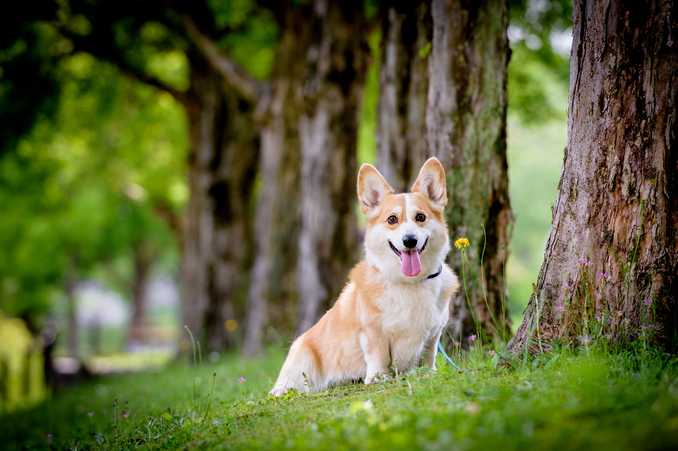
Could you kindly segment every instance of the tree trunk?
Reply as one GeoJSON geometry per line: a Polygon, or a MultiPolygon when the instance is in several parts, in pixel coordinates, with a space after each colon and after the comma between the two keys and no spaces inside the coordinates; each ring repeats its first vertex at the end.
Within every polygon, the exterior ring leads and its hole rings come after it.
{"type": "Polygon", "coordinates": [[[504,264],[508,254],[509,229],[513,223],[513,216],[509,206],[506,148],[507,66],[509,55],[507,34],[508,6],[506,0],[485,0],[477,3],[458,0],[432,0],[431,11],[433,27],[431,52],[428,58],[429,77],[428,100],[426,112],[427,157],[436,156],[445,167],[448,183],[448,201],[446,213],[452,239],[466,237],[472,245],[466,250],[471,265],[482,282],[482,288],[464,264],[459,251],[453,250],[449,262],[461,279],[465,279],[465,288],[453,299],[449,333],[456,339],[465,343],[470,335],[480,332],[485,338],[504,337],[511,332],[505,296],[504,264]]]}
{"type": "Polygon", "coordinates": [[[429,80],[428,66],[432,35],[432,25],[430,12],[431,0],[419,1],[397,1],[382,8],[382,38],[379,91],[377,139],[377,167],[386,180],[397,193],[409,191],[427,157],[425,117],[429,80]]]}
{"type": "MultiPolygon", "coordinates": [[[[157,257],[157,252],[153,249],[143,243],[138,243],[132,247],[133,259],[133,278],[131,287],[133,306],[132,318],[128,335],[128,342],[145,342],[147,335],[145,331],[147,325],[146,321],[147,287],[151,268],[157,257]]],[[[100,325],[97,324],[95,328],[95,334],[100,334],[100,325]]]]}
{"type": "Polygon", "coordinates": [[[299,113],[293,89],[293,82],[302,75],[300,67],[305,53],[297,35],[307,35],[306,22],[300,8],[296,9],[286,8],[281,21],[281,32],[275,68],[271,83],[271,101],[265,116],[262,120],[261,137],[261,154],[259,172],[262,187],[257,204],[255,223],[256,244],[254,261],[250,276],[245,323],[244,354],[249,355],[260,351],[266,325],[272,323],[282,332],[291,332],[294,322],[296,263],[298,236],[300,227],[298,215],[298,190],[300,163],[298,124],[299,113]]]}
{"type": "Polygon", "coordinates": [[[77,280],[73,274],[67,274],[65,280],[65,290],[67,305],[67,324],[68,330],[67,337],[67,352],[70,357],[79,357],[79,327],[77,315],[77,301],[75,296],[75,292],[77,287],[77,280]]]}
{"type": "Polygon", "coordinates": [[[202,61],[192,61],[191,86],[187,96],[186,106],[188,115],[190,143],[189,172],[190,199],[187,210],[187,222],[184,234],[182,270],[185,297],[184,322],[199,340],[206,341],[210,350],[220,349],[234,344],[235,328],[244,314],[247,279],[253,245],[251,232],[252,220],[250,205],[258,156],[258,143],[251,104],[241,100],[216,71],[202,61]],[[236,320],[226,329],[227,320],[236,320]]]}
{"type": "Polygon", "coordinates": [[[367,65],[366,21],[363,15],[364,7],[362,1],[316,0],[307,41],[309,45],[306,53],[304,74],[295,89],[302,107],[299,122],[299,130],[301,149],[300,209],[301,224],[297,267],[299,298],[297,331],[302,333],[314,325],[337,298],[347,281],[348,272],[358,259],[359,247],[355,203],[355,185],[358,117],[367,65]]]}
{"type": "Polygon", "coordinates": [[[678,46],[674,41],[678,35],[676,3],[671,1],[620,1],[597,2],[589,0],[574,3],[574,36],[570,66],[570,97],[567,145],[554,213],[553,224],[535,292],[527,308],[525,318],[508,347],[514,354],[524,349],[529,338],[531,351],[548,350],[552,339],[577,339],[582,342],[605,335],[613,340],[635,335],[639,326],[657,326],[659,340],[670,350],[669,342],[675,339],[678,284],[678,233],[678,123],[676,119],[676,101],[678,97],[678,46]]]}
{"type": "Polygon", "coordinates": [[[262,132],[261,173],[263,188],[257,211],[257,252],[251,276],[244,353],[252,353],[260,350],[265,324],[273,324],[284,333],[291,332],[294,321],[294,306],[297,306],[297,330],[301,333],[314,324],[340,293],[351,265],[356,261],[359,250],[354,204],[358,108],[366,69],[366,48],[362,2],[319,1],[287,8],[280,19],[281,33],[276,69],[272,83],[272,99],[262,132]]]}

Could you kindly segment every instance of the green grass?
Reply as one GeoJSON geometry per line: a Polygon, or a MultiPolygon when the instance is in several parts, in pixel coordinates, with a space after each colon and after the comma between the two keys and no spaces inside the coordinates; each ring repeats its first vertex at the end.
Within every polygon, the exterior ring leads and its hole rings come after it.
{"type": "Polygon", "coordinates": [[[223,356],[219,362],[198,367],[198,402],[193,401],[193,368],[187,364],[176,364],[158,373],[132,374],[95,380],[71,390],[59,392],[43,405],[0,418],[0,439],[5,449],[270,449],[521,449],[669,449],[678,444],[678,361],[651,348],[606,353],[593,347],[587,352],[566,352],[540,356],[519,367],[496,368],[485,352],[479,350],[461,362],[463,373],[454,372],[439,358],[439,372],[433,373],[424,368],[390,382],[367,387],[358,384],[313,395],[291,394],[279,400],[266,397],[285,355],[273,348],[266,359],[242,361],[235,355],[223,356]],[[212,403],[209,398],[212,374],[216,373],[212,403]],[[120,408],[114,421],[113,399],[120,408]],[[237,377],[247,378],[241,385],[237,377]]]}

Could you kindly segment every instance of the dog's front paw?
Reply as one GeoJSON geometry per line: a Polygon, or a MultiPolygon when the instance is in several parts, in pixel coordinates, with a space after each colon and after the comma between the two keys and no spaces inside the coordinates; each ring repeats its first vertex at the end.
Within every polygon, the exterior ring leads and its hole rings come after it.
{"type": "Polygon", "coordinates": [[[376,374],[369,376],[366,377],[364,381],[365,385],[375,384],[377,383],[389,381],[391,379],[389,375],[385,374],[376,373],[376,374]]]}
{"type": "Polygon", "coordinates": [[[280,397],[286,394],[289,390],[281,386],[276,386],[269,392],[269,396],[280,397]]]}

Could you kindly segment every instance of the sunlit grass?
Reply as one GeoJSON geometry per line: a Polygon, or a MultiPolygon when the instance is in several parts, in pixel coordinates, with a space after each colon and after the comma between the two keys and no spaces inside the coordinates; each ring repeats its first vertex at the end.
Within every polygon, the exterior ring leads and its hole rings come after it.
{"type": "Polygon", "coordinates": [[[180,362],[158,373],[134,374],[92,381],[76,389],[59,393],[43,406],[2,418],[0,429],[3,443],[40,449],[149,449],[255,449],[600,449],[634,449],[667,448],[678,442],[678,369],[676,359],[648,346],[630,350],[604,349],[605,341],[591,343],[586,352],[563,348],[527,361],[511,358],[509,364],[497,367],[502,349],[492,355],[480,347],[457,361],[464,372],[455,371],[439,356],[437,374],[424,368],[368,388],[360,383],[312,395],[292,393],[280,399],[266,397],[285,355],[281,350],[271,349],[267,357],[243,361],[236,355],[228,355],[198,371],[196,400],[193,395],[193,367],[180,362]],[[216,377],[208,415],[209,396],[214,372],[216,377]],[[113,399],[117,399],[117,417],[114,421],[113,399]]]}

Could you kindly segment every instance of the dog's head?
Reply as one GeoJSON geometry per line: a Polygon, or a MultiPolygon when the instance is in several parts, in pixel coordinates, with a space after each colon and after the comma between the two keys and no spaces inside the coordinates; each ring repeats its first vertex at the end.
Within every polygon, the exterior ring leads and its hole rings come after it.
{"type": "Polygon", "coordinates": [[[444,169],[436,158],[431,158],[424,164],[412,188],[412,193],[395,195],[393,190],[377,170],[369,164],[365,164],[361,167],[358,178],[358,194],[361,210],[366,216],[368,223],[365,241],[366,259],[392,280],[403,281],[418,281],[436,272],[450,249],[448,234],[443,215],[443,211],[447,201],[444,169]]]}

